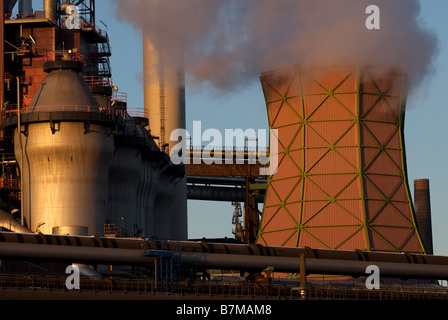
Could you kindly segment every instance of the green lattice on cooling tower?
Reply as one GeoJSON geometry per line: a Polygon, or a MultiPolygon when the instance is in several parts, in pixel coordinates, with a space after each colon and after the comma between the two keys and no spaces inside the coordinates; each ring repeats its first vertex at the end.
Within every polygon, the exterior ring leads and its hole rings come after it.
{"type": "Polygon", "coordinates": [[[318,248],[379,250],[388,251],[425,252],[416,227],[413,208],[407,182],[403,134],[405,99],[405,78],[395,70],[388,70],[380,74],[377,69],[339,67],[327,68],[305,68],[297,67],[265,73],[261,77],[267,106],[270,128],[278,130],[278,171],[268,178],[268,186],[257,243],[280,246],[308,246],[318,248]]]}

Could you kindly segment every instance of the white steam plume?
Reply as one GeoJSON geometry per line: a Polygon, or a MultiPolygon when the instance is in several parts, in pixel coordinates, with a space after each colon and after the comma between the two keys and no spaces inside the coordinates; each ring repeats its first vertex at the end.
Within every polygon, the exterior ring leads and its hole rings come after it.
{"type": "Polygon", "coordinates": [[[130,22],[135,28],[143,30],[151,39],[155,39],[173,64],[185,59],[186,73],[198,84],[208,83],[221,91],[235,91],[257,79],[261,72],[296,64],[309,64],[322,65],[346,63],[375,64],[400,68],[409,74],[412,86],[417,85],[434,70],[432,63],[438,52],[438,40],[434,33],[426,27],[420,19],[420,5],[418,0],[134,0],[122,1],[115,0],[118,20],[130,22]],[[380,8],[380,30],[368,30],[364,24],[367,18],[366,7],[373,4],[380,8]]]}

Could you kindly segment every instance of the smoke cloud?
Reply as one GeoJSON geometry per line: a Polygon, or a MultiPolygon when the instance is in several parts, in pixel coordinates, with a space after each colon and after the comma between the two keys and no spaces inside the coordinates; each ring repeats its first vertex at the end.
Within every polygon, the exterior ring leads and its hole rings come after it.
{"type": "Polygon", "coordinates": [[[235,91],[258,80],[260,73],[290,65],[301,64],[324,65],[352,63],[398,67],[409,74],[411,86],[416,86],[432,73],[434,68],[432,63],[438,52],[438,40],[434,32],[426,27],[420,17],[420,5],[418,0],[231,0],[135,0],[121,1],[115,0],[117,19],[131,23],[137,29],[141,30],[155,42],[173,64],[184,62],[187,75],[197,85],[208,83],[221,91],[235,91]],[[380,30],[367,30],[365,23],[370,14],[366,14],[366,8],[373,3],[380,8],[380,30]]]}

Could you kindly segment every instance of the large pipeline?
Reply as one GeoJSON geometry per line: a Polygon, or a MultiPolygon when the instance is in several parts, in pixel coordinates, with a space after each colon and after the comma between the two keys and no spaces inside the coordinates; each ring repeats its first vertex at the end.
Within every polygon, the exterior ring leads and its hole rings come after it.
{"type": "Polygon", "coordinates": [[[115,249],[158,250],[162,250],[178,252],[213,253],[258,256],[295,257],[305,254],[306,258],[329,259],[337,259],[359,261],[377,261],[407,263],[424,264],[439,264],[448,266],[448,256],[443,256],[419,254],[385,252],[375,251],[345,250],[319,249],[304,247],[278,247],[249,244],[229,243],[208,242],[204,239],[203,241],[186,241],[160,240],[133,238],[114,238],[90,236],[53,235],[37,233],[22,233],[0,232],[0,247],[8,243],[41,244],[62,246],[66,248],[69,246],[110,248],[115,249]]]}
{"type": "MultiPolygon", "coordinates": [[[[0,256],[4,259],[36,261],[73,262],[91,264],[144,265],[153,265],[153,256],[159,256],[163,251],[155,250],[145,251],[130,249],[72,246],[14,243],[8,243],[0,245],[0,256]]],[[[315,274],[349,275],[355,277],[366,275],[366,268],[370,265],[377,265],[382,277],[393,277],[405,279],[448,279],[448,266],[439,264],[419,264],[396,262],[354,260],[306,258],[306,274],[315,274]]],[[[300,273],[300,257],[256,256],[237,254],[229,254],[186,252],[174,252],[175,256],[182,265],[203,268],[211,268],[253,270],[261,271],[268,267],[273,267],[275,271],[300,273]]]]}
{"type": "Polygon", "coordinates": [[[0,227],[2,227],[8,230],[15,232],[27,233],[31,231],[25,227],[19,222],[14,219],[13,215],[6,212],[2,210],[0,210],[0,227]]]}
{"type": "Polygon", "coordinates": [[[9,233],[0,231],[0,259],[9,260],[42,261],[95,264],[138,265],[151,265],[154,261],[153,257],[163,252],[170,252],[179,258],[181,264],[193,267],[251,270],[261,271],[267,267],[273,267],[276,272],[300,272],[300,255],[304,256],[306,260],[306,273],[329,274],[358,276],[364,275],[367,265],[375,265],[379,267],[382,276],[403,278],[440,279],[448,279],[448,256],[438,256],[414,254],[336,250],[301,248],[271,247],[256,245],[217,243],[208,243],[204,241],[160,241],[144,239],[129,239],[94,237],[9,233]]]}

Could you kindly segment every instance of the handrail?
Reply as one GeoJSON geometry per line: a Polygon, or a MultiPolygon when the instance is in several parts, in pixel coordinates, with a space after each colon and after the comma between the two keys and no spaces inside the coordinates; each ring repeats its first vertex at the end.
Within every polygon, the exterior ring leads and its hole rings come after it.
{"type": "Polygon", "coordinates": [[[40,11],[35,11],[37,12],[23,13],[18,13],[14,15],[13,13],[6,13],[4,14],[5,20],[10,20],[27,19],[33,19],[36,17],[36,13],[40,11]]]}
{"type": "Polygon", "coordinates": [[[20,189],[20,179],[15,178],[0,178],[0,189],[5,189],[16,190],[20,189]]]}
{"type": "Polygon", "coordinates": [[[50,61],[58,61],[62,60],[77,61],[82,62],[83,60],[83,55],[78,53],[79,52],[72,52],[68,50],[58,50],[54,51],[45,51],[43,54],[43,61],[44,63],[50,61]]]}
{"type": "Polygon", "coordinates": [[[123,92],[114,92],[113,95],[113,100],[119,101],[122,102],[127,103],[127,93],[123,92]]]}
{"type": "MultiPolygon", "coordinates": [[[[119,110],[112,108],[106,108],[97,106],[85,105],[54,105],[50,106],[23,106],[20,110],[22,114],[34,113],[43,112],[77,112],[100,113],[104,114],[120,116],[121,118],[125,118],[125,114],[119,110]]],[[[3,111],[2,118],[5,119],[17,115],[17,105],[8,105],[3,111]]]]}
{"type": "Polygon", "coordinates": [[[135,107],[133,108],[128,108],[127,110],[128,114],[132,117],[138,117],[149,118],[149,114],[148,110],[147,110],[143,108],[135,107]]]}
{"type": "Polygon", "coordinates": [[[107,36],[107,34],[105,31],[103,35],[103,30],[97,26],[94,22],[89,22],[81,21],[82,30],[83,29],[92,29],[101,36],[107,36]]]}
{"type": "Polygon", "coordinates": [[[112,79],[110,78],[105,77],[101,76],[84,76],[84,80],[85,80],[88,86],[96,86],[113,87],[112,79]]]}

